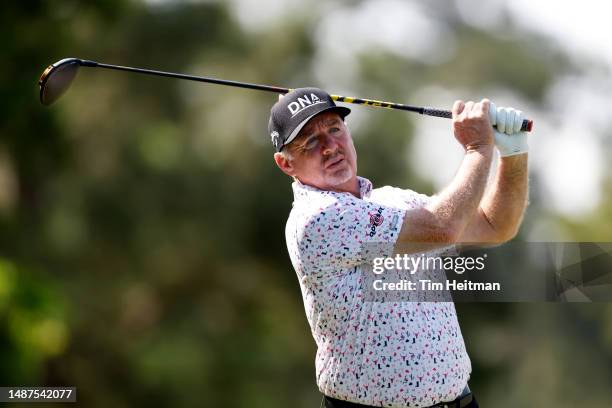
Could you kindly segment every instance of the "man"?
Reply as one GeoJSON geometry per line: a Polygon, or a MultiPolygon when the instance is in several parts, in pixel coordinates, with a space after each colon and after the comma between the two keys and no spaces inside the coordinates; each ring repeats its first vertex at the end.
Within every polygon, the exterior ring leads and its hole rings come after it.
{"type": "Polygon", "coordinates": [[[513,109],[496,109],[486,98],[479,103],[456,101],[453,107],[453,129],[455,138],[465,150],[463,161],[450,185],[433,197],[394,187],[374,189],[368,180],[357,176],[357,155],[345,118],[351,112],[348,108],[336,106],[328,93],[316,88],[299,88],[285,95],[271,109],[269,129],[275,150],[274,159],[279,168],[294,179],[293,188],[295,199],[286,227],[286,238],[290,256],[301,286],[307,317],[317,346],[316,369],[317,382],[327,407],[418,407],[441,406],[478,407],[467,385],[471,368],[453,302],[365,302],[360,275],[373,257],[418,252],[427,247],[445,247],[460,243],[503,243],[517,234],[527,200],[527,139],[520,129],[522,113],[513,109]],[[486,185],[496,145],[501,157],[494,179],[486,191],[486,185]]]}

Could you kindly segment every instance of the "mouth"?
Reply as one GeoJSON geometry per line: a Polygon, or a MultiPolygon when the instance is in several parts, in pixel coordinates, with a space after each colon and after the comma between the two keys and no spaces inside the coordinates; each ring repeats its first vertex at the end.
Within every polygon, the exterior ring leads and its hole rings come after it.
{"type": "Polygon", "coordinates": [[[333,159],[332,159],[326,164],[325,169],[329,170],[333,170],[343,163],[345,161],[344,157],[338,157],[333,159]]]}

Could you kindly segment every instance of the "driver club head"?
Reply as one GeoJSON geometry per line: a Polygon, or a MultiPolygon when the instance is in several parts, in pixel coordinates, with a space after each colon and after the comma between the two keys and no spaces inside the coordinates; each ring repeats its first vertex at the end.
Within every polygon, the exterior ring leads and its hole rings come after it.
{"type": "Polygon", "coordinates": [[[46,68],[39,79],[40,95],[40,100],[42,104],[49,105],[56,101],[70,86],[78,71],[79,66],[82,65],[81,60],[74,58],[66,58],[55,63],[46,68]]]}

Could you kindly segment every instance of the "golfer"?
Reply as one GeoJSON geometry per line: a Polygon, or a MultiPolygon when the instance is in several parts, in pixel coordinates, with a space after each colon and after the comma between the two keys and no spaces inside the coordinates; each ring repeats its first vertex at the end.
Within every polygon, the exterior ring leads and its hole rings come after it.
{"type": "Polygon", "coordinates": [[[357,154],[345,119],[351,110],[336,105],[328,93],[316,88],[299,88],[285,95],[271,109],[269,132],[275,149],[274,160],[282,171],[293,178],[294,203],[286,226],[286,239],[290,257],[300,283],[306,314],[317,346],[316,379],[326,407],[478,407],[477,403],[468,386],[471,364],[452,302],[365,302],[361,285],[361,271],[372,259],[422,251],[424,246],[443,248],[462,243],[502,243],[516,236],[527,201],[527,138],[520,128],[523,113],[510,108],[497,108],[487,99],[477,102],[456,101],[452,109],[454,138],[466,151],[455,177],[445,189],[430,197],[410,190],[387,186],[374,189],[370,181],[357,175],[357,154]],[[486,188],[492,161],[497,149],[500,160],[490,186],[486,188]]]}

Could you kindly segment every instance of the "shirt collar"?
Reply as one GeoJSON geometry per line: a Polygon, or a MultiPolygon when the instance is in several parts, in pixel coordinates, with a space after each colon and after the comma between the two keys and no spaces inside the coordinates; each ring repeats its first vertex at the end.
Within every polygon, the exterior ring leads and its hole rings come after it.
{"type": "MultiPolygon", "coordinates": [[[[308,195],[308,194],[313,192],[318,193],[333,193],[332,191],[324,190],[319,189],[315,187],[301,183],[297,178],[292,185],[295,200],[305,199],[308,195]]],[[[359,185],[361,198],[368,198],[370,195],[373,188],[372,183],[368,179],[358,176],[357,178],[359,185]]]]}

